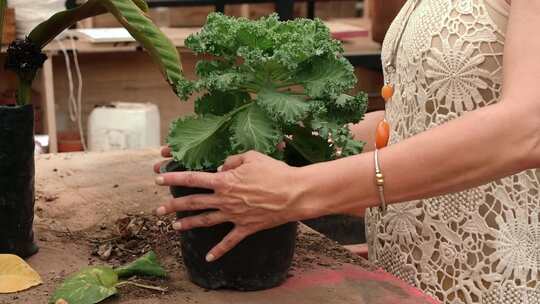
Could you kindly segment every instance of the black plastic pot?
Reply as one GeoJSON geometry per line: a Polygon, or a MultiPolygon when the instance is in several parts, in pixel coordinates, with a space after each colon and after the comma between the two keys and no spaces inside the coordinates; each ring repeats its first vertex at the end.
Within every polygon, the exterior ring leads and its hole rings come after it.
{"type": "Polygon", "coordinates": [[[23,106],[0,106],[0,253],[9,253],[18,255],[23,258],[33,255],[38,251],[38,247],[33,243],[34,237],[32,228],[34,213],[34,151],[35,147],[34,140],[34,114],[32,105],[23,106]]]}
{"type": "MultiPolygon", "coordinates": [[[[233,249],[215,262],[206,262],[205,255],[233,229],[233,223],[226,223],[207,228],[197,228],[181,233],[181,244],[183,260],[188,272],[191,281],[200,286],[207,289],[217,289],[224,288],[245,291],[263,290],[277,286],[285,280],[293,258],[297,231],[297,223],[295,222],[259,232],[245,239],[233,249]]],[[[171,193],[175,198],[195,194],[212,193],[208,189],[177,187],[170,187],[171,193]]],[[[176,163],[171,162],[160,170],[166,172],[183,171],[176,163]]],[[[193,212],[178,212],[176,217],[180,218],[200,214],[209,210],[193,212]]]]}
{"type": "MultiPolygon", "coordinates": [[[[365,223],[363,218],[347,215],[336,214],[308,220],[301,221],[302,223],[342,245],[347,245],[364,243],[366,242],[365,231],[365,223]]],[[[288,145],[285,149],[285,161],[291,166],[300,167],[312,164],[304,158],[295,150],[288,145]]]]}

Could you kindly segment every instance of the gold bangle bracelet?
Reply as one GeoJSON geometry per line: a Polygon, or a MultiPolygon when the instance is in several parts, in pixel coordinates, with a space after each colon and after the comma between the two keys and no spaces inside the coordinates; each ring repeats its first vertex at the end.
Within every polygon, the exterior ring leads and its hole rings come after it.
{"type": "Polygon", "coordinates": [[[374,155],[375,171],[375,183],[378,189],[380,201],[381,203],[380,207],[380,211],[385,212],[386,210],[386,202],[384,194],[384,176],[380,168],[379,162],[379,158],[378,149],[375,149],[374,155]]]}

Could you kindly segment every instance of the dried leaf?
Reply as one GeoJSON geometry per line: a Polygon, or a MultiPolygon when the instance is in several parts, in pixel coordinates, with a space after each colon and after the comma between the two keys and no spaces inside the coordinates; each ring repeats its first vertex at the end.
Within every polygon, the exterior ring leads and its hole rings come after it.
{"type": "Polygon", "coordinates": [[[0,293],[11,293],[21,291],[41,284],[42,281],[38,273],[34,270],[22,259],[16,255],[8,254],[0,254],[0,293]]]}

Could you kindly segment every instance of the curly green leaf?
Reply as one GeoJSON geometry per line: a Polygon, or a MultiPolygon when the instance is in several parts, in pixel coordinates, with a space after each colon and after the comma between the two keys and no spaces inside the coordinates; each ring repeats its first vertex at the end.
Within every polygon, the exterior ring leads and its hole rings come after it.
{"type": "Polygon", "coordinates": [[[209,114],[214,115],[224,115],[230,112],[236,108],[240,106],[250,99],[250,95],[247,93],[238,91],[224,92],[219,91],[215,91],[210,93],[196,99],[195,102],[195,113],[202,116],[209,114]]]}
{"type": "Polygon", "coordinates": [[[215,169],[226,159],[229,142],[229,136],[224,131],[224,127],[229,120],[229,116],[218,116],[209,115],[202,117],[189,117],[178,120],[172,123],[167,141],[172,150],[172,155],[174,159],[183,165],[186,169],[193,170],[199,170],[207,168],[215,169]]]}
{"type": "Polygon", "coordinates": [[[322,57],[318,56],[302,64],[296,74],[295,79],[304,86],[308,96],[315,98],[328,97],[335,98],[344,92],[354,87],[356,83],[356,79],[353,66],[345,58],[341,57],[330,56],[322,57]]]}
{"type": "Polygon", "coordinates": [[[310,107],[308,103],[299,96],[292,93],[282,92],[268,88],[264,88],[257,94],[257,102],[274,121],[283,122],[290,124],[296,123],[304,119],[309,113],[310,107]]]}
{"type": "Polygon", "coordinates": [[[231,132],[232,134],[231,141],[234,151],[238,153],[242,153],[251,150],[255,150],[265,154],[272,154],[276,149],[278,143],[283,137],[282,132],[277,128],[273,122],[257,104],[251,104],[251,105],[236,115],[233,120],[231,127],[231,132]]]}
{"type": "Polygon", "coordinates": [[[320,136],[313,134],[310,129],[298,126],[295,126],[290,132],[291,137],[286,140],[288,151],[291,151],[291,148],[302,158],[297,161],[303,162],[302,161],[308,162],[300,165],[304,165],[327,161],[331,160],[335,152],[329,142],[320,136]]]}

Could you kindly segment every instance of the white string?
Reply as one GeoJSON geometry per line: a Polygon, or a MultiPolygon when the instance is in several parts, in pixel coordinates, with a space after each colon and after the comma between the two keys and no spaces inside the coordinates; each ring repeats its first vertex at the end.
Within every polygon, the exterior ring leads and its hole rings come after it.
{"type": "Polygon", "coordinates": [[[74,57],[73,61],[75,66],[75,70],[77,75],[77,81],[78,85],[77,90],[77,96],[75,96],[74,82],[70,58],[66,47],[61,39],[56,39],[56,41],[60,47],[60,49],[64,56],[68,81],[69,94],[68,99],[68,111],[70,120],[77,123],[80,139],[84,150],[87,150],[82,123],[82,92],[83,84],[82,75],[79,64],[76,46],[72,38],[70,38],[72,52],[74,57]]]}
{"type": "Polygon", "coordinates": [[[82,75],[78,58],[78,52],[73,38],[70,39],[74,60],[75,68],[77,75],[78,84],[77,93],[77,103],[78,115],[77,119],[80,137],[84,151],[87,150],[82,123],[82,96],[83,82],[82,75]]]}

